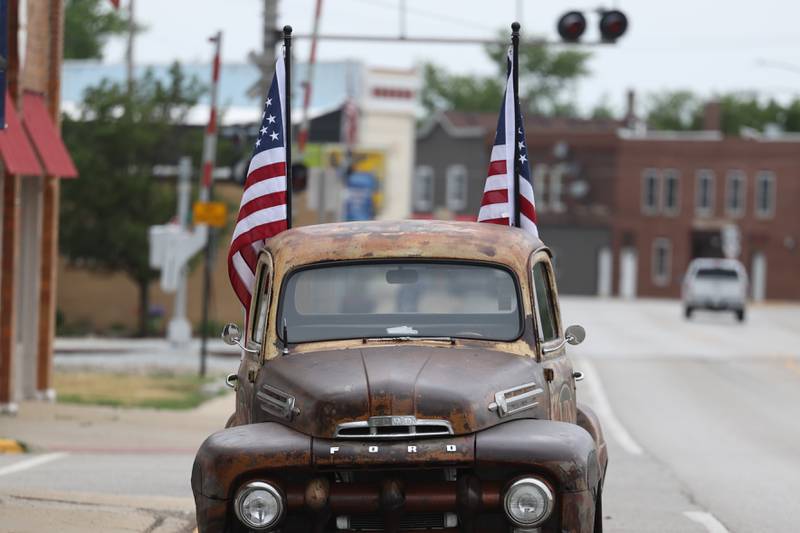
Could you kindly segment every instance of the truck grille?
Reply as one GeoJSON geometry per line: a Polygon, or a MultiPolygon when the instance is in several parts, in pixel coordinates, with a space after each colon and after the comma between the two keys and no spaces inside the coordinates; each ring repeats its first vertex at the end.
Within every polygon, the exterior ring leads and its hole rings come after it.
{"type": "Polygon", "coordinates": [[[387,439],[398,438],[446,436],[453,435],[453,430],[449,421],[437,419],[418,419],[413,416],[374,416],[365,421],[360,421],[344,423],[337,426],[335,437],[340,438],[360,439],[369,438],[383,438],[387,439]]]}
{"type": "MultiPolygon", "coordinates": [[[[454,527],[456,524],[455,514],[435,513],[409,513],[402,516],[399,520],[399,530],[430,530],[443,529],[446,527],[454,527]]],[[[343,516],[337,518],[337,528],[340,530],[355,531],[384,531],[384,523],[382,515],[368,514],[366,515],[354,515],[349,517],[343,516]]]]}

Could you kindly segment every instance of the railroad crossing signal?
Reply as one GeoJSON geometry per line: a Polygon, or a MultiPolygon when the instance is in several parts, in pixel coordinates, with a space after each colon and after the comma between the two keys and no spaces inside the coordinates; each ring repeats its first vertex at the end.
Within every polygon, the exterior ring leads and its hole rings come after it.
{"type": "Polygon", "coordinates": [[[562,16],[559,20],[557,26],[558,32],[562,39],[566,42],[574,43],[578,41],[585,31],[587,25],[585,16],[580,11],[570,11],[562,16]]]}
{"type": "MultiPolygon", "coordinates": [[[[597,10],[600,16],[599,27],[602,43],[612,44],[625,34],[628,27],[628,20],[625,14],[618,10],[597,10]]],[[[583,35],[587,27],[586,19],[582,12],[573,10],[566,13],[558,20],[557,29],[560,36],[563,41],[569,43],[578,43],[583,35]]]]}
{"type": "Polygon", "coordinates": [[[610,10],[602,13],[600,23],[600,30],[602,39],[604,42],[613,43],[624,34],[627,29],[628,25],[627,17],[620,10],[610,10]]]}

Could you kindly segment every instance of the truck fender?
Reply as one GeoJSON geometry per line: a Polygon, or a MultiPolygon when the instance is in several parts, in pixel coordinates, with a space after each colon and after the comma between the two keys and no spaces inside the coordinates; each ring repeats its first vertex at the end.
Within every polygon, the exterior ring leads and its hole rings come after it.
{"type": "Polygon", "coordinates": [[[557,484],[557,490],[567,492],[583,492],[588,491],[594,494],[599,486],[603,472],[599,463],[597,446],[592,435],[583,428],[575,424],[565,422],[546,420],[523,419],[510,421],[480,432],[476,434],[476,466],[515,468],[522,473],[526,471],[543,473],[553,482],[557,484]]]}

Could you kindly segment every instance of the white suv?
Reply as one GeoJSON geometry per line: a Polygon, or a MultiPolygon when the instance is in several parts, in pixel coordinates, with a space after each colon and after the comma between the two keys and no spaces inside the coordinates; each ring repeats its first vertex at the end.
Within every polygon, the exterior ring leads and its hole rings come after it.
{"type": "Polygon", "coordinates": [[[682,286],[682,297],[686,319],[690,318],[695,309],[702,309],[718,311],[733,311],[739,321],[743,321],[745,317],[745,309],[747,293],[747,276],[744,268],[738,260],[729,259],[697,258],[693,260],[688,267],[682,286]]]}

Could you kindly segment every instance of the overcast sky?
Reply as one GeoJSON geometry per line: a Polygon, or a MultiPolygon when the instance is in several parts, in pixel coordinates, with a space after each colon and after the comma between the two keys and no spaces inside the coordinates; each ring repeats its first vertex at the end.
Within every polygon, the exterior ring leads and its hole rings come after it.
{"type": "MultiPolygon", "coordinates": [[[[654,90],[688,88],[704,95],[733,90],[752,90],[784,100],[800,93],[800,2],[785,0],[615,0],[609,0],[603,5],[624,10],[630,21],[628,33],[614,46],[592,47],[591,76],[581,84],[576,98],[585,109],[604,99],[621,110],[626,88],[635,88],[641,99],[654,90]]],[[[212,51],[205,38],[220,28],[224,33],[223,57],[228,61],[244,61],[249,51],[260,49],[263,0],[136,0],[137,20],[149,29],[137,39],[136,62],[207,61],[212,51]]],[[[585,10],[589,23],[586,39],[596,38],[596,16],[590,11],[599,5],[598,1],[492,0],[406,0],[408,35],[467,36],[488,37],[514,20],[521,2],[523,34],[557,39],[555,25],[559,15],[571,9],[585,10]]],[[[493,69],[479,45],[373,44],[321,41],[318,48],[318,60],[359,59],[371,66],[411,67],[425,61],[434,61],[456,72],[490,73],[493,69]]],[[[324,0],[321,27],[322,33],[366,33],[397,35],[399,27],[398,0],[324,0]]],[[[279,25],[291,24],[298,33],[310,33],[315,0],[281,0],[279,10],[279,25]]],[[[108,45],[106,61],[122,59],[123,43],[117,39],[108,45]]],[[[308,42],[298,41],[295,47],[297,60],[304,61],[308,58],[308,42]]]]}

